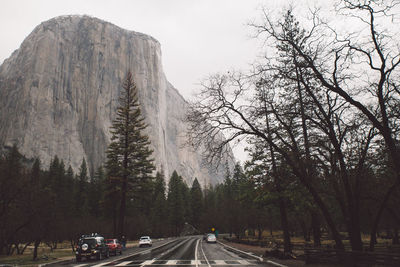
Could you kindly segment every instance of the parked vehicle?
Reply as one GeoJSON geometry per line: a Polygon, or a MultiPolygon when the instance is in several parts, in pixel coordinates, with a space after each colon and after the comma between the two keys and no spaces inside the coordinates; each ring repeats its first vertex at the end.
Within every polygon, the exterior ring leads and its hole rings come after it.
{"type": "Polygon", "coordinates": [[[215,243],[217,242],[216,237],[214,234],[208,234],[207,237],[206,241],[208,242],[206,243],[215,243]]]}
{"type": "Polygon", "coordinates": [[[145,246],[149,246],[151,247],[152,245],[152,241],[150,237],[148,236],[142,236],[139,241],[139,247],[145,246]]]}
{"type": "Polygon", "coordinates": [[[79,262],[84,258],[89,259],[93,257],[99,260],[103,259],[104,257],[107,258],[109,257],[109,247],[106,245],[104,237],[98,234],[93,234],[89,235],[84,235],[79,238],[76,248],[76,261],[79,262]]]}
{"type": "Polygon", "coordinates": [[[122,246],[119,240],[117,239],[106,239],[105,241],[108,246],[110,253],[110,254],[117,255],[117,253],[122,254],[122,246]]]}

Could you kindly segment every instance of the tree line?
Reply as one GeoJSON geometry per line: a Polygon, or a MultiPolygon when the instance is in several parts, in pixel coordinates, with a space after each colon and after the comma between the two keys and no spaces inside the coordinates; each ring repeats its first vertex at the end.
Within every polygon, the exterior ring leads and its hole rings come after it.
{"type": "MultiPolygon", "coordinates": [[[[0,250],[2,254],[24,253],[27,246],[34,246],[35,257],[40,243],[46,244],[54,250],[60,242],[69,241],[73,250],[80,235],[95,232],[100,233],[109,238],[117,237],[116,225],[118,218],[118,206],[120,202],[120,197],[109,190],[112,182],[107,177],[107,173],[101,166],[96,170],[93,176],[89,176],[85,159],[83,159],[78,173],[75,174],[70,166],[66,167],[65,163],[56,156],[52,160],[49,167],[44,170],[39,159],[29,160],[22,156],[15,145],[4,157],[0,158],[0,201],[1,205],[0,222],[0,250]]],[[[135,239],[142,235],[149,235],[153,237],[179,236],[187,223],[195,227],[190,233],[198,233],[212,224],[205,218],[203,224],[199,223],[204,205],[203,200],[203,193],[198,180],[194,179],[190,188],[175,171],[170,178],[167,191],[163,172],[158,172],[152,179],[148,180],[146,186],[146,191],[140,191],[140,194],[129,194],[129,199],[126,203],[126,214],[124,235],[131,239],[135,239]]]]}
{"type": "Polygon", "coordinates": [[[291,252],[290,230],[294,222],[289,212],[297,209],[304,217],[297,220],[303,224],[309,221],[313,227],[314,244],[318,246],[321,226],[327,229],[337,249],[345,250],[344,238],[348,239],[352,250],[359,251],[365,249],[361,234],[370,234],[368,250],[374,250],[379,231],[385,227],[391,228],[397,235],[400,215],[396,207],[399,203],[400,167],[399,137],[400,109],[399,72],[400,56],[394,19],[397,15],[398,2],[344,0],[337,2],[335,16],[347,22],[354,32],[345,31],[336,24],[329,24],[320,10],[311,10],[306,19],[298,20],[295,8],[288,8],[278,17],[265,6],[260,20],[256,20],[250,24],[255,36],[264,42],[263,57],[257,60],[248,71],[233,71],[211,75],[203,81],[201,91],[191,104],[187,120],[191,125],[189,131],[194,146],[206,146],[207,158],[211,161],[222,156],[225,145],[246,139],[251,160],[247,164],[258,187],[265,188],[261,198],[269,199],[272,195],[277,206],[284,237],[284,251],[291,252]],[[216,133],[222,131],[227,140],[216,139],[216,133]]]}

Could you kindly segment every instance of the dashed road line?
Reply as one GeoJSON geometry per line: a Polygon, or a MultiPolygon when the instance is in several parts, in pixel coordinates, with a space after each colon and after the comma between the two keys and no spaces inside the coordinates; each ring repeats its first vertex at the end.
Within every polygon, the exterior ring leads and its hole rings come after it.
{"type": "Polygon", "coordinates": [[[125,266],[130,264],[134,262],[132,261],[124,261],[120,263],[114,266],[125,266]]]}
{"type": "Polygon", "coordinates": [[[204,257],[204,259],[205,259],[208,266],[208,267],[212,267],[211,266],[206,256],[205,255],[202,244],[203,243],[201,240],[201,246],[200,244],[202,253],[204,257]]]}

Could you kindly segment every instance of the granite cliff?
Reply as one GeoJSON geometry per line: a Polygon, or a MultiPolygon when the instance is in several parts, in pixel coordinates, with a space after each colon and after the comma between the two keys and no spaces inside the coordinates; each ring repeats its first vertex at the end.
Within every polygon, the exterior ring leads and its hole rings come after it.
{"type": "Polygon", "coordinates": [[[184,177],[189,185],[196,176],[202,185],[219,183],[223,178],[224,170],[203,164],[202,153],[184,145],[186,141],[185,132],[186,126],[183,120],[187,103],[179,93],[167,80],[162,69],[160,43],[148,35],[122,29],[110,23],[88,16],[61,16],[42,23],[25,39],[21,45],[0,67],[0,145],[8,147],[15,143],[26,157],[39,157],[46,167],[55,155],[64,160],[66,165],[71,165],[76,172],[83,158],[85,158],[92,172],[105,161],[105,152],[111,136],[110,129],[115,113],[122,82],[128,70],[132,71],[139,93],[143,113],[149,126],[147,130],[153,146],[156,165],[158,170],[163,169],[168,178],[174,169],[184,177]]]}

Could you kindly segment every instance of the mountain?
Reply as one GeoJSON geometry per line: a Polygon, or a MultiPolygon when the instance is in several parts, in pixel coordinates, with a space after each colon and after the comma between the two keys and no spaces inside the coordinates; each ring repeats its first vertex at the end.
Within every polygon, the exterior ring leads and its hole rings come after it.
{"type": "MultiPolygon", "coordinates": [[[[185,134],[186,124],[183,120],[186,110],[187,102],[167,80],[162,70],[160,42],[147,35],[123,29],[102,20],[87,16],[61,16],[44,22],[37,26],[21,45],[0,67],[0,145],[6,148],[16,143],[23,154],[27,157],[39,157],[46,167],[55,155],[64,160],[66,166],[71,165],[76,172],[85,157],[91,172],[105,162],[105,152],[110,141],[110,127],[115,116],[122,83],[128,70],[132,72],[137,86],[143,113],[149,126],[147,130],[153,146],[156,165],[158,170],[162,169],[168,178],[175,169],[190,185],[196,176],[202,185],[215,184],[222,181],[225,171],[221,167],[217,169],[204,163],[201,150],[196,151],[185,145],[187,141],[185,134]]],[[[232,163],[232,159],[228,157],[222,161],[232,163]]]]}

